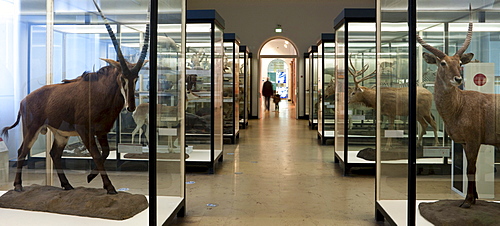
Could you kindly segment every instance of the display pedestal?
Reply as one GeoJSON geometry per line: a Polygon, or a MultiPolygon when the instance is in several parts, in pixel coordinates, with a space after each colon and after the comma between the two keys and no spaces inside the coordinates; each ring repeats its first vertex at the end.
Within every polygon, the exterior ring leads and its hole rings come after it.
{"type": "MultiPolygon", "coordinates": [[[[149,221],[149,208],[146,209],[133,217],[126,220],[111,220],[96,218],[84,217],[68,215],[40,212],[12,209],[0,208],[0,218],[2,222],[2,225],[16,225],[20,223],[23,225],[61,225],[84,226],[90,226],[88,225],[97,226],[128,225],[132,226],[141,225],[146,225],[149,221]]],[[[180,207],[184,205],[184,200],[179,197],[158,196],[157,199],[158,207],[157,222],[165,222],[175,216],[176,212],[178,212],[180,207]]],[[[5,191],[0,191],[0,195],[4,195],[5,191]]],[[[145,197],[149,200],[148,196],[145,197]]]]}

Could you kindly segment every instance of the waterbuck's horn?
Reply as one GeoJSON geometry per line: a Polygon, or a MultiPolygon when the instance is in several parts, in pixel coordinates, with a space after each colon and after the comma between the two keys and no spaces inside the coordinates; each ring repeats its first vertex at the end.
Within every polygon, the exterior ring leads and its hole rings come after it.
{"type": "Polygon", "coordinates": [[[437,57],[441,59],[445,57],[446,55],[445,53],[438,49],[432,46],[427,43],[417,34],[417,41],[426,49],[437,57]]]}
{"type": "Polygon", "coordinates": [[[472,35],[472,29],[473,25],[472,20],[472,14],[471,3],[469,6],[469,23],[468,32],[465,40],[463,46],[454,54],[460,56],[465,52],[469,45],[471,41],[472,35]]]}

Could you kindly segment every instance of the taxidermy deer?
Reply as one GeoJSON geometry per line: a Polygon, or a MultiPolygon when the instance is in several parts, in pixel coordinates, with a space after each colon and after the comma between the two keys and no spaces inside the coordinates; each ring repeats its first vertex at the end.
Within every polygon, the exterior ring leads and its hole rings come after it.
{"type": "Polygon", "coordinates": [[[54,142],[50,152],[62,186],[66,190],[73,189],[63,171],[61,160],[62,154],[70,136],[80,136],[83,142],[94,160],[96,167],[87,177],[88,183],[99,174],[101,174],[104,189],[106,189],[108,194],[118,194],[107,175],[104,166],[104,162],[109,154],[109,147],[107,135],[124,106],[130,112],[135,111],[135,85],[138,78],[138,73],[145,62],[149,39],[149,25],[147,25],[144,43],[139,60],[135,64],[127,62],[122,54],[117,40],[106,18],[94,0],[95,5],[104,21],[120,62],[109,59],[103,59],[109,66],[102,67],[96,72],[86,72],[75,79],[65,80],[60,84],[46,85],[34,91],[25,97],[21,102],[16,122],[12,126],[3,128],[2,134],[8,137],[8,131],[18,125],[22,116],[23,142],[18,151],[17,169],[14,183],[15,191],[22,191],[22,168],[26,157],[37,138],[39,133],[45,134],[49,128],[54,134],[54,142]],[[102,155],[96,143],[96,136],[102,149],[102,155]]]}
{"type": "MultiPolygon", "coordinates": [[[[389,129],[394,130],[394,121],[396,116],[408,116],[408,89],[406,88],[381,87],[381,115],[386,115],[389,119],[389,129]]],[[[372,78],[376,75],[376,71],[374,71],[368,75],[358,80],[357,77],[361,76],[370,68],[367,64],[360,70],[356,70],[350,58],[349,60],[350,64],[349,73],[353,76],[355,87],[350,89],[349,103],[360,103],[369,108],[376,108],[376,90],[372,88],[368,88],[360,85],[360,83],[368,79],[372,78]]],[[[432,93],[423,87],[417,87],[417,120],[422,127],[418,139],[418,144],[422,145],[423,141],[423,137],[429,124],[430,124],[434,131],[434,145],[438,145],[437,125],[431,113],[432,101],[432,93]]]]}
{"type": "MultiPolygon", "coordinates": [[[[145,130],[145,134],[147,142],[149,142],[149,103],[143,103],[139,105],[138,105],[136,110],[133,112],[132,116],[136,124],[136,128],[133,130],[132,135],[131,143],[134,143],[134,139],[135,135],[140,129],[144,125],[148,126],[145,130]]],[[[168,116],[175,116],[177,112],[177,106],[168,106],[161,104],[157,104],[157,114],[160,115],[165,114],[168,116]]]]}
{"type": "Polygon", "coordinates": [[[458,86],[462,84],[463,79],[461,75],[461,66],[470,62],[475,54],[471,53],[464,53],[471,42],[473,25],[470,21],[466,38],[463,45],[453,56],[449,56],[443,52],[428,44],[418,36],[417,41],[432,54],[427,53],[423,53],[423,57],[426,62],[430,64],[435,64],[438,66],[436,74],[434,97],[437,109],[443,119],[447,133],[454,142],[462,144],[464,149],[467,160],[467,170],[468,186],[466,198],[460,206],[468,209],[478,198],[475,181],[476,165],[478,154],[481,144],[492,145],[496,147],[500,147],[500,130],[496,130],[500,122],[500,104],[499,106],[500,95],[491,94],[487,94],[475,91],[461,90],[458,86]]]}

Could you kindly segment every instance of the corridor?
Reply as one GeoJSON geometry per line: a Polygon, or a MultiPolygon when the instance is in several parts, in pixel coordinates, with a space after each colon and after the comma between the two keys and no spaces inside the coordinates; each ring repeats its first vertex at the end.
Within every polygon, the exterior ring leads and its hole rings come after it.
{"type": "Polygon", "coordinates": [[[248,129],[241,130],[238,144],[224,145],[224,162],[218,164],[214,175],[201,172],[188,172],[186,176],[187,185],[186,206],[187,212],[185,218],[176,218],[174,225],[256,225],[260,226],[279,225],[378,225],[374,217],[375,207],[374,187],[374,171],[353,171],[351,176],[343,178],[341,168],[333,162],[333,145],[321,145],[316,136],[316,130],[309,130],[307,120],[296,120],[294,105],[284,100],[280,102],[280,112],[263,112],[261,119],[250,120],[248,129]]]}

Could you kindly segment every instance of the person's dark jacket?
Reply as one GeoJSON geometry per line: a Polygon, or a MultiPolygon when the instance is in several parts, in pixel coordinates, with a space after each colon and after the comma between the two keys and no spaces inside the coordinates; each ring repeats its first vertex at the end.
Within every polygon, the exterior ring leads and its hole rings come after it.
{"type": "Polygon", "coordinates": [[[262,95],[268,97],[272,96],[274,93],[273,87],[271,82],[269,81],[265,81],[267,82],[264,82],[262,89],[262,95]]]}

